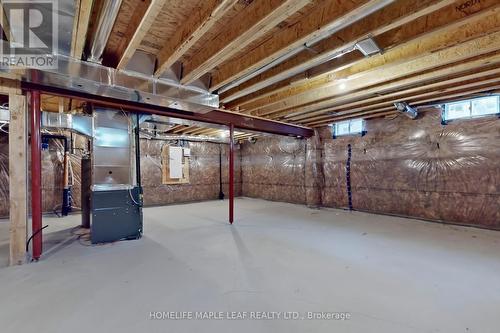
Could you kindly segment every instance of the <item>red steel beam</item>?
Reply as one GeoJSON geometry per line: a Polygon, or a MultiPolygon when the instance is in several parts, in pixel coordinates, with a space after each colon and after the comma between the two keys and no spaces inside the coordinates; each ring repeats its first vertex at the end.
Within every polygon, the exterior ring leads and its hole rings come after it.
{"type": "Polygon", "coordinates": [[[31,91],[30,94],[31,131],[31,197],[32,219],[32,256],[34,260],[38,260],[42,253],[42,204],[41,181],[41,133],[40,129],[41,125],[40,112],[40,91],[31,91]]]}
{"type": "Polygon", "coordinates": [[[112,108],[122,109],[126,111],[160,115],[184,119],[229,126],[232,123],[234,127],[239,129],[269,133],[281,135],[301,137],[308,138],[313,136],[314,132],[311,128],[263,118],[224,110],[216,110],[203,114],[182,111],[162,106],[123,100],[65,89],[27,82],[22,82],[21,87],[25,90],[37,90],[45,94],[83,100],[99,105],[112,108]]]}
{"type": "Polygon", "coordinates": [[[230,141],[229,164],[229,223],[233,225],[234,219],[234,124],[230,123],[230,133],[229,137],[230,141]]]}

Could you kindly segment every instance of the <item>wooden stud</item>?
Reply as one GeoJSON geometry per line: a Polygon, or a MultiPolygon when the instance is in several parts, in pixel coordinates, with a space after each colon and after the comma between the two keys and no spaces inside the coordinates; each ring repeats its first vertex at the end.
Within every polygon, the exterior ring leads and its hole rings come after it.
{"type": "Polygon", "coordinates": [[[27,226],[28,208],[27,204],[28,190],[27,156],[28,152],[27,145],[27,110],[26,97],[15,93],[9,93],[9,100],[10,121],[9,126],[9,189],[10,209],[9,213],[10,227],[10,254],[9,258],[10,265],[18,265],[24,263],[26,259],[26,244],[27,226]]]}

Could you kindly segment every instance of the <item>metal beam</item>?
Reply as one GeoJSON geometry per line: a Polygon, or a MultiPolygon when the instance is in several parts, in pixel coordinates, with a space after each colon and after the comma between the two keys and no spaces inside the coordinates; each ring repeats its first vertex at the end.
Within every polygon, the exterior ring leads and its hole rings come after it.
{"type": "Polygon", "coordinates": [[[281,135],[301,137],[307,138],[314,135],[314,131],[308,127],[289,124],[283,122],[271,120],[259,117],[222,110],[214,110],[204,114],[182,111],[167,107],[136,102],[109,97],[79,92],[61,88],[26,82],[22,82],[20,87],[24,90],[38,90],[43,93],[53,95],[83,100],[100,105],[124,110],[126,111],[153,114],[184,119],[203,122],[229,126],[229,124],[233,124],[235,128],[281,135]]]}
{"type": "Polygon", "coordinates": [[[231,123],[229,127],[230,127],[230,133],[229,138],[230,142],[229,165],[229,223],[233,225],[234,219],[234,124],[231,123]]]}
{"type": "Polygon", "coordinates": [[[35,90],[30,92],[31,133],[31,193],[32,221],[32,256],[34,260],[38,260],[42,253],[42,204],[41,181],[41,135],[40,92],[35,90]]]}

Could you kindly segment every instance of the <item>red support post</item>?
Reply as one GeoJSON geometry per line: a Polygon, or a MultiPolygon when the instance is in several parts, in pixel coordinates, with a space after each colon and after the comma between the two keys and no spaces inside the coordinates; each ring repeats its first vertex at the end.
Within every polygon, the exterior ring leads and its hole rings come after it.
{"type": "Polygon", "coordinates": [[[229,220],[230,224],[233,224],[234,220],[234,125],[232,122],[230,125],[230,133],[229,137],[230,141],[229,164],[229,220]]]}
{"type": "Polygon", "coordinates": [[[38,260],[42,253],[42,206],[41,183],[41,134],[40,91],[31,91],[30,94],[31,131],[31,197],[32,219],[32,233],[33,237],[32,242],[32,256],[34,260],[38,260]]]}

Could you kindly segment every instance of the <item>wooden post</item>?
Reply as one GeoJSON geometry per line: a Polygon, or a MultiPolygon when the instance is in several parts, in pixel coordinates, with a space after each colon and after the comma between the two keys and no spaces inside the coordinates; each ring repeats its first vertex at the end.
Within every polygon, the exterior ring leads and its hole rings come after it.
{"type": "Polygon", "coordinates": [[[18,94],[10,93],[9,98],[10,121],[9,128],[9,182],[10,204],[10,265],[18,265],[24,263],[26,259],[26,249],[27,218],[28,214],[27,207],[27,120],[26,97],[18,94]]]}

